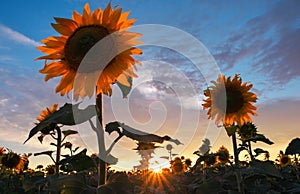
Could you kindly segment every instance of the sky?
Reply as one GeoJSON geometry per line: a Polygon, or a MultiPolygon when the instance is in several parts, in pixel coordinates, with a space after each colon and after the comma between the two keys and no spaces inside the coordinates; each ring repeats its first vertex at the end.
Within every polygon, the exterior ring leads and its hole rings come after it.
{"type": "MultiPolygon", "coordinates": [[[[133,88],[127,98],[123,99],[120,90],[114,86],[112,97],[104,97],[104,124],[116,120],[143,131],[160,135],[168,135],[181,141],[184,145],[174,146],[173,153],[196,159],[192,153],[199,148],[204,138],[210,138],[212,146],[211,150],[215,151],[223,144],[231,150],[231,141],[223,128],[216,127],[213,121],[207,120],[206,111],[202,111],[203,91],[219,73],[229,76],[240,74],[244,82],[250,82],[254,85],[252,91],[257,94],[258,115],[253,118],[258,130],[274,142],[271,146],[257,143],[252,147],[260,147],[270,151],[271,158],[275,159],[280,150],[284,150],[292,138],[299,137],[300,130],[297,124],[300,113],[300,14],[299,10],[300,2],[296,0],[284,1],[197,1],[193,0],[181,1],[159,0],[145,1],[130,0],[126,1],[113,1],[111,5],[121,7],[125,11],[131,10],[129,18],[136,18],[135,26],[131,29],[143,35],[141,39],[145,44],[138,47],[143,50],[143,55],[136,58],[142,63],[137,72],[139,78],[133,80],[133,88]]],[[[19,153],[33,153],[54,149],[48,145],[51,141],[50,137],[41,145],[35,137],[24,145],[22,145],[41,110],[58,102],[60,107],[67,102],[72,102],[71,94],[63,97],[55,93],[55,88],[60,79],[55,79],[45,82],[39,71],[43,66],[43,62],[34,60],[44,54],[36,49],[42,39],[59,34],[49,25],[55,22],[53,17],[71,18],[73,9],[81,14],[86,1],[90,4],[92,10],[100,7],[104,9],[109,1],[98,0],[88,1],[75,0],[31,1],[12,1],[3,2],[0,20],[0,147],[5,147],[19,153]]],[[[129,169],[138,164],[139,157],[133,149],[137,144],[130,139],[122,138],[111,152],[119,161],[115,167],[122,169],[129,169]]],[[[79,134],[68,139],[81,148],[87,147],[90,153],[97,152],[95,133],[85,124],[72,127],[64,127],[64,129],[77,129],[79,134]]],[[[169,155],[163,143],[155,152],[153,162],[168,163],[159,157],[169,155]]],[[[41,163],[48,164],[52,161],[45,156],[33,157],[29,160],[32,168],[41,163]]],[[[106,135],[106,146],[110,144],[117,134],[106,135]]],[[[93,103],[91,98],[87,103],[93,103]]]]}

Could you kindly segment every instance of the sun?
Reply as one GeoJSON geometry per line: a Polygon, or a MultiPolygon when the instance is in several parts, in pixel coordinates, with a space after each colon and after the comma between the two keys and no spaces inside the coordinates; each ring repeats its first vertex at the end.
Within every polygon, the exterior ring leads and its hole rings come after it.
{"type": "Polygon", "coordinates": [[[170,166],[170,163],[165,161],[165,160],[160,159],[162,158],[155,158],[154,160],[150,160],[152,161],[149,166],[149,169],[155,173],[161,173],[162,171],[162,169],[167,168],[171,167],[170,166]]]}
{"type": "Polygon", "coordinates": [[[152,172],[157,173],[161,173],[161,169],[160,168],[156,168],[152,170],[154,171],[152,172]]]}
{"type": "Polygon", "coordinates": [[[127,31],[134,23],[135,19],[127,19],[129,12],[122,13],[122,8],[111,8],[110,2],[104,10],[99,8],[91,12],[89,4],[87,2],[84,7],[82,15],[75,11],[73,12],[72,19],[60,18],[54,18],[57,23],[53,23],[52,26],[61,36],[51,36],[41,41],[45,45],[36,48],[47,55],[37,58],[37,60],[45,60],[44,68],[40,70],[40,73],[45,74],[45,81],[57,77],[62,77],[56,88],[56,92],[61,94],[62,96],[73,90],[74,99],[78,100],[79,97],[84,98],[85,96],[92,97],[96,89],[96,94],[112,95],[112,90],[111,85],[118,81],[122,84],[128,86],[128,78],[137,77],[134,70],[139,62],[131,56],[143,54],[141,50],[134,46],[142,43],[136,39],[142,36],[137,33],[127,31]],[[87,68],[79,68],[83,60],[93,46],[93,54],[99,58],[108,58],[103,61],[99,61],[95,60],[88,63],[86,60],[84,65],[89,64],[87,68]],[[100,40],[105,43],[101,48],[95,47],[100,40]],[[77,81],[76,88],[74,83],[75,77],[77,81]]]}

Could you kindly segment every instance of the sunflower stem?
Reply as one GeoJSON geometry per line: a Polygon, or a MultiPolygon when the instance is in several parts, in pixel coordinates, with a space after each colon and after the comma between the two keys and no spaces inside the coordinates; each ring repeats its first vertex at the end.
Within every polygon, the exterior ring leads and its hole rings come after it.
{"type": "Polygon", "coordinates": [[[251,143],[252,142],[248,141],[249,152],[251,159],[252,162],[254,159],[253,153],[252,152],[251,143]]]}
{"type": "Polygon", "coordinates": [[[59,164],[58,164],[60,160],[61,150],[61,145],[62,141],[61,139],[62,133],[60,127],[56,126],[56,128],[55,128],[57,132],[57,143],[56,148],[57,146],[56,157],[55,168],[55,172],[58,177],[59,174],[59,164]]]}
{"type": "Polygon", "coordinates": [[[234,152],[234,158],[236,167],[237,166],[239,166],[238,152],[237,149],[236,135],[235,131],[232,136],[232,140],[234,152]]]}
{"type": "Polygon", "coordinates": [[[96,98],[96,108],[98,121],[96,123],[97,129],[100,131],[96,134],[98,134],[98,147],[99,151],[98,158],[99,156],[98,171],[98,186],[102,185],[106,183],[106,162],[102,160],[102,159],[100,156],[105,153],[104,131],[103,128],[103,99],[102,94],[98,94],[96,98]]]}

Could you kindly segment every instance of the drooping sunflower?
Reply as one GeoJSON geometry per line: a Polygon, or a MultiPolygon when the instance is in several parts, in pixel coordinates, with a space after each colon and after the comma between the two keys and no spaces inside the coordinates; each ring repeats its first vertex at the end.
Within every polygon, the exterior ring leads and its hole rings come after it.
{"type": "Polygon", "coordinates": [[[223,165],[229,162],[230,156],[229,151],[226,147],[222,145],[219,149],[216,154],[218,163],[223,164],[223,165]]]}
{"type": "MultiPolygon", "coordinates": [[[[58,104],[56,103],[51,107],[53,108],[47,107],[45,108],[47,109],[41,110],[40,115],[37,119],[40,123],[41,122],[44,120],[54,112],[58,110],[58,104]]],[[[48,134],[55,129],[56,125],[55,123],[51,123],[50,125],[41,130],[41,134],[38,138],[41,143],[42,143],[44,137],[48,134]]],[[[37,125],[38,123],[39,122],[35,123],[37,125]]]]}
{"type": "Polygon", "coordinates": [[[47,107],[45,108],[47,109],[41,110],[40,115],[41,116],[37,117],[37,120],[40,122],[44,120],[50,115],[54,112],[58,110],[58,104],[56,103],[51,107],[53,108],[47,107]]]}
{"type": "Polygon", "coordinates": [[[255,111],[257,108],[252,104],[256,102],[257,98],[256,94],[249,91],[253,86],[253,85],[247,82],[242,83],[241,77],[236,73],[232,80],[230,76],[226,79],[225,75],[219,75],[217,81],[211,81],[214,85],[207,88],[204,92],[204,94],[207,98],[202,105],[204,109],[208,109],[208,118],[214,120],[215,118],[215,123],[218,124],[222,121],[224,126],[228,126],[236,124],[240,126],[244,124],[252,121],[250,115],[256,115],[255,111]]]}
{"type": "Polygon", "coordinates": [[[245,140],[254,136],[257,134],[257,128],[253,123],[249,122],[247,123],[245,123],[241,126],[239,126],[237,131],[242,140],[245,140]]]}
{"type": "Polygon", "coordinates": [[[47,55],[40,57],[37,60],[45,60],[45,67],[39,71],[45,75],[45,82],[52,78],[62,76],[60,82],[56,88],[56,92],[61,94],[62,96],[69,92],[73,89],[74,100],[78,100],[79,96],[83,98],[86,96],[92,97],[96,87],[96,94],[101,94],[111,95],[112,92],[111,85],[117,81],[124,85],[129,86],[128,77],[137,77],[132,68],[136,69],[136,64],[141,64],[131,56],[134,55],[139,55],[143,52],[140,49],[133,47],[142,42],[135,40],[141,36],[141,34],[125,31],[133,25],[135,19],[127,19],[130,11],[122,13],[122,8],[111,9],[110,2],[103,11],[99,8],[91,12],[88,2],[84,7],[82,15],[75,11],[73,12],[72,19],[60,18],[55,18],[57,23],[51,26],[62,36],[51,36],[41,41],[45,45],[36,47],[47,55]],[[92,59],[85,61],[84,68],[79,68],[84,58],[93,46],[95,46],[92,55],[92,59]],[[105,43],[100,47],[95,44],[101,40],[105,43]],[[73,82],[77,79],[76,86],[73,82]]]}

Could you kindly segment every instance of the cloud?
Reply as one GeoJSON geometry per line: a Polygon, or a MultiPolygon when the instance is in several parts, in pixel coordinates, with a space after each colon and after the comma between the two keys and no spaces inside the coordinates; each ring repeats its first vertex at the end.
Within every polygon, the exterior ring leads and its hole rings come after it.
{"type": "Polygon", "coordinates": [[[18,43],[26,45],[37,46],[41,44],[37,42],[22,34],[6,26],[0,24],[0,31],[3,37],[8,38],[18,43]]]}
{"type": "Polygon", "coordinates": [[[229,70],[238,65],[245,64],[249,65],[252,67],[249,71],[261,73],[268,76],[269,80],[276,84],[282,85],[287,83],[293,79],[300,76],[300,67],[299,63],[300,59],[300,55],[298,55],[300,48],[300,14],[298,10],[299,5],[299,1],[285,1],[278,3],[266,12],[265,13],[250,19],[243,24],[241,28],[233,32],[231,36],[214,48],[214,55],[219,63],[221,64],[224,70],[229,70]]]}

